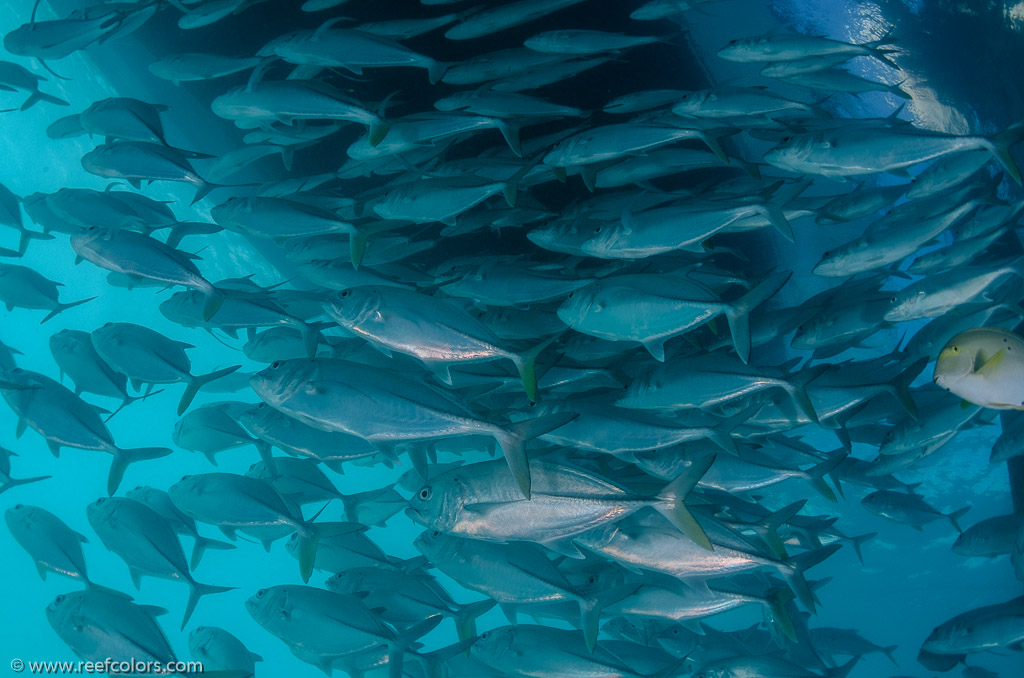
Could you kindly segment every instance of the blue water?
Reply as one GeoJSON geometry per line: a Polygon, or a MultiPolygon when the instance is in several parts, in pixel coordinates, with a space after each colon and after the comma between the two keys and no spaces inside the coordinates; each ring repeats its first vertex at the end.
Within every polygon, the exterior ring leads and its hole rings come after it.
{"type": "MultiPolygon", "coordinates": [[[[749,71],[715,58],[714,52],[730,38],[757,34],[777,26],[859,43],[894,33],[906,52],[900,56],[914,101],[902,114],[928,128],[954,132],[991,132],[1024,117],[1021,88],[1020,14],[965,10],[971,3],[812,1],[744,2],[723,2],[688,18],[689,33],[674,46],[658,46],[581,77],[557,101],[592,108],[629,87],[693,88],[740,79],[749,71]]],[[[275,9],[275,2],[182,37],[159,30],[178,14],[170,9],[137,33],[51,63],[68,81],[51,80],[42,87],[73,102],[69,109],[40,105],[24,112],[0,114],[0,182],[19,195],[76,187],[102,189],[109,183],[82,170],[78,159],[98,142],[85,137],[51,142],[44,129],[57,118],[107,96],[127,96],[172,106],[175,114],[164,118],[170,144],[217,153],[231,147],[223,135],[231,127],[208,112],[209,95],[244,81],[244,77],[176,87],[148,76],[144,63],[172,48],[244,53],[285,29],[275,16],[314,27],[323,17],[275,9]]],[[[1007,558],[968,561],[949,550],[956,534],[945,520],[928,524],[921,533],[871,515],[859,505],[863,490],[850,485],[837,506],[812,496],[804,515],[840,515],[838,526],[847,534],[880,533],[866,548],[863,568],[848,547],[812,572],[813,579],[833,578],[823,590],[816,625],[854,628],[879,645],[899,644],[897,669],[882,655],[865,656],[852,675],[856,678],[896,675],[931,676],[914,661],[921,643],[935,625],[970,608],[1006,601],[1022,592],[1007,558]]],[[[267,553],[257,544],[238,542],[237,551],[208,551],[195,577],[205,583],[237,586],[239,590],[202,600],[186,632],[177,631],[188,589],[181,584],[148,578],[136,594],[123,561],[106,551],[89,527],[84,508],[104,493],[108,455],[66,448],[56,459],[33,431],[15,439],[15,419],[6,407],[0,407],[0,445],[19,453],[12,463],[15,477],[50,475],[52,479],[0,495],[0,510],[17,503],[41,505],[91,540],[84,548],[92,580],[133,594],[137,602],[169,609],[161,623],[180,658],[188,658],[187,631],[198,625],[223,626],[264,658],[258,676],[319,676],[321,671],[300,661],[249,617],[242,603],[260,587],[299,582],[296,564],[279,542],[267,553]]],[[[62,301],[99,297],[40,326],[41,311],[0,310],[0,340],[23,352],[19,366],[59,378],[46,341],[63,328],[91,330],[106,322],[136,322],[197,346],[191,353],[195,374],[241,363],[245,372],[262,368],[207,334],[170,324],[156,309],[168,293],[110,288],[105,272],[88,264],[76,266],[66,238],[33,244],[22,263],[63,284],[62,301]]],[[[8,660],[76,660],[47,623],[44,609],[58,594],[79,588],[77,583],[51,574],[44,582],[8,532],[0,528],[0,578],[4,613],[0,617],[0,671],[8,671],[8,660]]],[[[988,464],[988,452],[1000,429],[994,424],[962,433],[927,464],[899,474],[905,482],[921,482],[924,495],[944,513],[971,504],[965,524],[1013,511],[1006,467],[988,464]]],[[[270,285],[294,275],[269,247],[226,232],[204,238],[202,269],[210,280],[254,274],[257,282],[270,285]]],[[[164,393],[129,407],[110,422],[114,438],[123,448],[170,444],[180,386],[170,386],[164,393]]],[[[795,223],[797,246],[773,238],[766,254],[797,273],[786,293],[790,304],[824,286],[809,274],[821,251],[847,237],[811,223],[795,223]]],[[[141,484],[167,488],[183,475],[214,471],[204,457],[178,448],[172,456],[130,467],[120,492],[141,484]]],[[[416,556],[411,543],[421,528],[401,515],[367,533],[393,557],[416,556]]],[[[193,189],[160,182],[141,191],[151,198],[170,201],[180,220],[209,220],[210,200],[190,208],[193,189]]],[[[329,474],[341,492],[351,493],[388,485],[409,465],[394,469],[353,467],[343,476],[329,474]]],[[[601,0],[593,0],[520,30],[516,34],[565,25],[569,16],[579,27],[608,28],[601,0]]],[[[890,95],[870,94],[860,98],[838,97],[828,105],[853,117],[886,116],[899,104],[890,95]]],[[[968,661],[1011,677],[1024,675],[1024,658],[1017,656],[975,655],[968,661]]],[[[27,22],[32,4],[23,0],[0,2],[0,34],[27,22]]],[[[219,471],[244,473],[258,457],[251,447],[218,454],[219,471]]],[[[718,628],[741,628],[760,620],[760,611],[749,609],[710,620],[718,628]]],[[[806,496],[804,485],[794,482],[771,490],[778,506],[806,496]]],[[[456,640],[449,621],[423,639],[429,650],[456,640]]],[[[457,58],[458,51],[438,36],[412,43],[426,52],[436,42],[441,59],[457,58]]],[[[257,401],[253,393],[200,394],[194,406],[229,398],[257,401]]],[[[67,14],[77,3],[42,3],[40,18],[67,14]]],[[[478,598],[441,575],[440,579],[460,603],[478,598]]],[[[901,338],[894,330],[877,346],[860,353],[886,353],[901,338]]],[[[831,434],[815,433],[806,440],[827,450],[837,446],[831,434]]],[[[477,623],[480,630],[507,623],[495,609],[477,623]]],[[[358,16],[373,3],[353,1],[336,12],[358,16]]],[[[0,246],[16,247],[14,232],[0,229],[0,246]]],[[[0,54],[47,76],[37,63],[0,54]]],[[[421,71],[399,76],[424,88],[421,71]]],[[[0,92],[0,108],[8,108],[18,96],[0,92]]],[[[99,406],[114,410],[118,402],[85,396],[99,406]]],[[[323,517],[339,521],[342,507],[330,506],[323,517]]],[[[864,59],[862,75],[871,76],[880,67],[864,59]]],[[[200,525],[203,535],[220,537],[212,527],[200,525]]],[[[321,585],[326,575],[317,572],[310,584],[321,585]]]]}

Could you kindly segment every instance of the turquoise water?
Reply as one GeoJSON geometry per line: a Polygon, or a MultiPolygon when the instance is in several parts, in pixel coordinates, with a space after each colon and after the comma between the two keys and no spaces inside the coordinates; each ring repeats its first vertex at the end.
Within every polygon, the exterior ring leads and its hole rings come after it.
{"type": "MultiPolygon", "coordinates": [[[[698,88],[709,78],[720,85],[738,76],[736,66],[715,59],[716,47],[732,37],[758,34],[783,21],[803,32],[858,42],[880,37],[888,27],[907,46],[909,115],[932,130],[991,132],[1021,118],[1019,96],[997,88],[1003,81],[989,66],[1021,61],[999,51],[1020,43],[993,39],[995,54],[980,49],[983,34],[966,30],[947,55],[914,47],[947,37],[956,20],[924,3],[788,2],[725,2],[688,17],[691,32],[672,46],[632,54],[610,72],[628,83],[592,75],[563,93],[560,103],[591,107],[630,87],[698,88]],[[987,89],[956,72],[954,53],[977,58],[987,89]]],[[[1008,600],[1022,591],[1007,558],[967,560],[949,550],[956,534],[945,520],[931,523],[920,532],[869,514],[858,502],[864,491],[851,485],[837,505],[807,494],[806,485],[791,481],[769,489],[774,506],[809,497],[805,515],[837,515],[844,534],[879,533],[866,547],[863,567],[848,547],[813,571],[813,579],[829,578],[814,625],[856,629],[877,645],[897,645],[898,669],[880,654],[865,656],[852,676],[933,676],[914,661],[922,641],[937,624],[968,609],[1008,600]]],[[[226,81],[176,87],[151,77],[143,64],[182,41],[180,48],[239,53],[301,20],[312,27],[321,20],[268,4],[178,38],[151,27],[49,64],[68,80],[58,81],[28,59],[12,58],[51,80],[41,87],[72,102],[69,108],[42,105],[0,116],[0,182],[19,196],[67,187],[104,189],[109,183],[82,170],[78,159],[100,141],[84,137],[51,141],[45,131],[53,121],[108,96],[128,96],[172,107],[165,123],[169,143],[218,155],[231,147],[226,124],[209,113],[208,100],[226,81]]],[[[0,509],[21,503],[44,507],[90,539],[84,548],[92,580],[131,593],[139,603],[168,608],[160,623],[181,659],[188,659],[187,632],[199,624],[226,628],[264,658],[256,673],[266,676],[317,676],[319,669],[299,661],[246,613],[243,602],[261,587],[300,582],[295,562],[278,542],[267,554],[259,544],[238,542],[236,551],[208,551],[195,575],[203,583],[237,586],[236,591],[203,599],[185,632],[178,632],[188,587],[148,577],[136,593],[123,561],[106,551],[87,523],[85,507],[104,494],[109,457],[102,453],[67,448],[55,459],[33,430],[15,438],[16,420],[7,407],[0,407],[0,446],[18,452],[11,465],[14,477],[53,476],[0,495],[0,509]]],[[[22,352],[17,364],[56,379],[59,375],[48,348],[48,338],[65,327],[90,331],[107,322],[135,322],[196,346],[190,353],[196,375],[239,363],[245,373],[263,369],[237,350],[243,342],[177,326],[164,318],[156,307],[170,292],[111,288],[103,271],[87,263],[76,265],[66,236],[32,244],[21,263],[62,284],[62,301],[98,297],[40,326],[43,311],[0,309],[0,341],[22,352]]],[[[965,431],[926,464],[898,474],[907,483],[921,483],[924,496],[943,513],[971,505],[963,526],[1013,510],[1005,465],[989,465],[988,453],[1000,430],[998,424],[965,431]]],[[[78,588],[78,583],[50,574],[44,582],[7,531],[0,529],[0,569],[5,613],[0,620],[0,671],[7,671],[7,658],[37,661],[76,659],[48,625],[44,609],[58,595],[78,588]]],[[[193,251],[203,247],[201,268],[209,280],[252,275],[263,286],[291,279],[297,274],[272,246],[226,232],[185,241],[193,251]]],[[[826,286],[809,272],[821,251],[848,238],[810,222],[795,222],[796,246],[772,236],[761,252],[796,275],[781,300],[792,305],[826,286]]],[[[166,489],[184,475],[219,471],[243,474],[259,458],[251,446],[219,454],[215,470],[203,456],[176,448],[171,456],[130,466],[119,493],[144,484],[166,489]]],[[[170,446],[180,385],[121,411],[109,426],[120,447],[170,446]]],[[[391,556],[408,558],[418,555],[411,542],[423,529],[399,513],[385,528],[371,528],[367,534],[391,556]]],[[[212,200],[190,207],[193,188],[157,182],[140,192],[156,200],[168,200],[181,221],[208,221],[212,200]]],[[[386,486],[411,467],[406,458],[397,469],[352,467],[344,475],[328,474],[343,494],[386,486]]],[[[870,94],[860,98],[838,97],[830,103],[842,116],[885,116],[899,105],[890,95],[870,94]]],[[[536,23],[535,30],[564,25],[568,17],[607,29],[603,5],[593,0],[584,6],[536,23]]],[[[971,656],[970,662],[1012,677],[1024,675],[1024,661],[1019,654],[971,656]]],[[[7,0],[0,15],[0,34],[28,21],[32,3],[7,0]]],[[[760,621],[759,609],[745,609],[711,619],[710,626],[736,630],[760,621]]],[[[870,346],[850,355],[884,355],[898,343],[905,327],[875,335],[870,346]]],[[[431,650],[455,641],[453,626],[447,620],[421,641],[431,650]]],[[[235,394],[201,393],[192,407],[229,398],[258,403],[250,390],[235,394]]],[[[825,451],[837,447],[832,434],[812,429],[804,440],[825,451]]],[[[460,603],[479,598],[441,575],[440,579],[460,603]]],[[[508,623],[497,609],[479,620],[479,631],[508,623]]],[[[39,16],[63,15],[75,7],[43,3],[39,16]]],[[[337,12],[361,17],[368,3],[352,2],[337,12]]],[[[0,92],[0,109],[18,105],[20,95],[0,92]]],[[[17,247],[17,234],[4,228],[0,247],[17,247]]],[[[86,395],[87,401],[113,411],[118,402],[86,395]]],[[[421,90],[401,94],[399,100],[433,100],[421,90]]],[[[338,502],[327,507],[323,519],[341,520],[338,502]]],[[[165,9],[155,22],[165,27],[176,10],[165,9]]],[[[856,446],[858,457],[874,456],[869,446],[856,446]]],[[[214,527],[199,525],[200,533],[220,538],[214,527]]],[[[440,35],[415,43],[426,51],[440,35]]],[[[878,65],[865,63],[861,75],[872,75],[878,65]]],[[[416,87],[426,87],[426,77],[415,71],[416,87]]],[[[316,572],[310,584],[321,585],[327,575],[316,572]]],[[[787,357],[779,353],[765,362],[774,365],[787,357]]],[[[930,382],[930,365],[917,383],[930,382]]],[[[393,88],[378,81],[383,96],[393,88]]]]}

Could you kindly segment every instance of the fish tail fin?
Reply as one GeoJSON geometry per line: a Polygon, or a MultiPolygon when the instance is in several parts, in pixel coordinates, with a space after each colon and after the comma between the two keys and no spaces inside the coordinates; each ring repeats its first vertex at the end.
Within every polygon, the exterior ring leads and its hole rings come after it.
{"type": "Polygon", "coordinates": [[[826,670],[826,678],[846,678],[851,672],[855,666],[861,659],[861,655],[855,655],[850,661],[843,665],[835,668],[826,670]]]}
{"type": "Polygon", "coordinates": [[[847,454],[837,454],[806,471],[807,476],[810,483],[824,498],[832,502],[837,502],[837,498],[835,494],[825,481],[825,477],[841,465],[846,458],[847,454]]]}
{"type": "Polygon", "coordinates": [[[735,456],[739,456],[739,451],[731,435],[733,431],[759,412],[762,406],[756,405],[745,409],[727,418],[720,421],[714,426],[709,428],[707,438],[727,452],[735,456]]]}
{"type": "Polygon", "coordinates": [[[985,146],[1001,164],[1005,170],[1018,184],[1022,184],[1022,178],[1020,170],[1010,151],[1012,146],[1024,139],[1024,123],[1017,123],[991,138],[986,139],[985,146]]]}
{"type": "Polygon", "coordinates": [[[964,516],[971,508],[971,506],[967,506],[965,507],[945,516],[959,533],[962,533],[963,531],[957,521],[964,516]]]}
{"type": "Polygon", "coordinates": [[[701,132],[697,135],[719,159],[725,163],[729,163],[729,159],[722,147],[719,140],[719,136],[706,132],[701,132]]]}
{"type": "Polygon", "coordinates": [[[556,341],[562,334],[556,334],[529,350],[517,356],[514,360],[520,375],[524,390],[528,398],[533,402],[538,402],[538,391],[536,371],[536,360],[539,355],[556,341]]]}
{"type": "Polygon", "coordinates": [[[447,71],[450,67],[450,64],[446,62],[432,61],[428,67],[428,77],[431,84],[436,84],[441,81],[447,71]]]}
{"type": "Polygon", "coordinates": [[[18,250],[18,257],[23,256],[27,251],[30,241],[35,240],[53,240],[55,236],[45,233],[33,231],[28,229],[22,228],[19,232],[20,234],[18,250]]]}
{"type": "Polygon", "coordinates": [[[522,158],[523,156],[522,148],[520,139],[519,128],[506,121],[499,121],[496,125],[498,130],[502,135],[510,149],[517,157],[522,158]]]}
{"type": "Polygon", "coordinates": [[[918,410],[910,392],[910,386],[927,364],[929,358],[923,357],[897,375],[885,386],[885,390],[891,394],[914,420],[918,420],[918,410]]]}
{"type": "Polygon", "coordinates": [[[227,587],[208,585],[199,583],[192,580],[189,595],[180,629],[184,629],[196,606],[199,600],[202,596],[235,590],[237,587],[227,587]]]}
{"type": "Polygon", "coordinates": [[[203,375],[193,377],[189,381],[178,405],[177,413],[180,417],[189,407],[201,388],[240,369],[241,365],[237,365],[203,375]]]}
{"type": "Polygon", "coordinates": [[[443,617],[439,614],[430,617],[423,621],[396,635],[394,639],[388,642],[388,678],[403,678],[404,655],[408,650],[419,638],[428,633],[439,624],[443,617]]]}
{"type": "Polygon", "coordinates": [[[496,605],[496,601],[492,599],[485,599],[485,600],[460,606],[454,616],[459,640],[463,641],[476,637],[476,622],[477,618],[484,614],[496,605]]]}
{"type": "Polygon", "coordinates": [[[356,233],[351,235],[349,239],[350,249],[350,259],[354,268],[357,270],[366,251],[368,234],[358,230],[356,233]]]}
{"type": "Polygon", "coordinates": [[[232,550],[236,548],[236,545],[218,540],[200,536],[196,536],[190,560],[190,568],[193,572],[198,566],[207,549],[220,550],[232,550]]]}
{"type": "Polygon", "coordinates": [[[309,526],[298,532],[298,558],[300,570],[300,574],[304,583],[308,583],[314,567],[319,540],[319,532],[315,529],[309,526]]]}
{"type": "Polygon", "coordinates": [[[531,493],[531,481],[529,465],[524,444],[530,440],[560,427],[577,417],[578,413],[564,412],[533,418],[500,428],[494,432],[494,436],[505,457],[511,471],[524,496],[529,500],[531,493]]]}
{"type": "Polygon", "coordinates": [[[751,340],[749,326],[749,313],[755,308],[772,298],[786,283],[792,275],[791,271],[777,273],[764,280],[737,301],[732,304],[727,305],[725,311],[732,336],[733,343],[742,362],[748,363],[751,346],[751,340]]]}
{"type": "Polygon", "coordinates": [[[806,389],[807,385],[829,369],[829,365],[823,364],[802,371],[787,381],[789,386],[788,391],[796,406],[815,424],[819,423],[818,416],[806,389]]]}
{"type": "Polygon", "coordinates": [[[42,325],[64,311],[86,303],[97,298],[98,297],[92,297],[68,303],[59,303],[40,323],[42,325]]]}
{"type": "Polygon", "coordinates": [[[860,563],[864,564],[862,549],[863,544],[877,536],[878,533],[873,532],[849,538],[850,543],[856,554],[860,563]]]}
{"type": "Polygon", "coordinates": [[[391,124],[382,118],[370,125],[368,134],[370,146],[375,148],[386,137],[391,127],[391,124]]]}
{"type": "Polygon", "coordinates": [[[684,471],[667,485],[658,495],[652,506],[694,542],[708,551],[713,551],[714,547],[704,530],[685,504],[685,499],[712,465],[716,457],[713,453],[694,462],[684,471]]]}
{"type": "Polygon", "coordinates": [[[221,308],[225,300],[225,295],[223,291],[211,285],[210,289],[206,293],[202,313],[204,322],[209,322],[221,308]]]}
{"type": "Polygon", "coordinates": [[[587,650],[592,652],[596,645],[600,629],[600,619],[602,608],[599,601],[589,597],[579,599],[581,626],[587,650]]]}
{"type": "Polygon", "coordinates": [[[807,503],[806,499],[790,504],[772,513],[768,516],[755,527],[755,531],[778,558],[787,558],[788,554],[784,544],[777,531],[800,512],[807,503]]]}
{"type": "Polygon", "coordinates": [[[794,624],[787,610],[786,606],[789,601],[793,600],[795,596],[793,592],[787,588],[778,588],[767,595],[764,599],[765,608],[770,615],[771,620],[787,639],[793,642],[797,642],[797,636],[794,624]]]}
{"type": "Polygon", "coordinates": [[[812,614],[816,612],[815,598],[803,574],[806,570],[820,563],[841,548],[839,544],[833,544],[825,547],[797,555],[782,562],[785,567],[780,569],[780,573],[800,601],[812,614]]]}
{"type": "Polygon", "coordinates": [[[762,213],[769,222],[784,238],[790,242],[795,242],[795,236],[790,223],[780,207],[766,203],[760,206],[762,213]]]}
{"type": "Polygon", "coordinates": [[[12,478],[7,482],[1,485],[0,486],[0,495],[7,491],[16,487],[48,479],[53,476],[42,476],[40,477],[36,477],[17,479],[12,478]]]}
{"type": "Polygon", "coordinates": [[[196,192],[194,197],[190,204],[194,205],[204,198],[211,192],[221,185],[214,183],[201,179],[200,179],[196,186],[196,192]]]}
{"type": "Polygon", "coordinates": [[[36,90],[28,97],[19,110],[24,111],[41,102],[45,102],[61,106],[70,106],[69,102],[56,96],[50,95],[38,90],[36,90]]]}
{"type": "Polygon", "coordinates": [[[889,659],[895,666],[899,666],[899,662],[895,659],[894,652],[900,647],[897,645],[893,645],[891,646],[883,647],[882,651],[889,659]]]}
{"type": "Polygon", "coordinates": [[[116,448],[112,451],[113,457],[108,476],[107,487],[108,495],[113,496],[120,484],[127,467],[132,463],[164,457],[172,453],[171,449],[160,447],[126,449],[116,448]]]}
{"type": "Polygon", "coordinates": [[[305,324],[300,332],[306,354],[308,357],[313,358],[316,356],[317,348],[320,342],[320,331],[318,327],[310,324],[305,324]]]}

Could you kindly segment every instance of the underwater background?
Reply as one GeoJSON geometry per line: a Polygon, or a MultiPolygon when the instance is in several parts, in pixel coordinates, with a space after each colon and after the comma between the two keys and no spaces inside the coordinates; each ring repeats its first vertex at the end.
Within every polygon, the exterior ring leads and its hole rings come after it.
{"type": "MultiPolygon", "coordinates": [[[[596,113],[589,119],[562,121],[562,129],[611,121],[599,109],[616,96],[645,89],[695,90],[749,84],[751,69],[715,55],[730,40],[776,31],[821,36],[855,44],[893,37],[898,71],[867,57],[853,60],[847,70],[901,88],[909,99],[881,92],[815,98],[835,118],[885,118],[894,113],[922,129],[959,135],[992,134],[1024,119],[1022,77],[1024,5],[1007,2],[723,0],[656,22],[630,21],[629,14],[643,3],[588,0],[484,39],[457,42],[443,38],[443,29],[405,41],[410,48],[449,64],[516,45],[537,32],[567,27],[663,36],[665,41],[630,49],[596,68],[531,94],[596,113]]],[[[325,12],[303,12],[298,1],[269,0],[195,30],[178,29],[179,9],[164,5],[137,30],[41,65],[32,58],[2,55],[45,77],[39,88],[71,103],[69,107],[41,104],[0,114],[0,182],[19,197],[71,187],[104,190],[111,181],[84,171],[79,159],[103,141],[86,135],[52,140],[46,130],[56,120],[107,97],[130,97],[170,108],[162,117],[168,144],[220,157],[239,146],[242,131],[210,111],[213,98],[248,81],[248,72],[178,85],[151,75],[147,65],[173,52],[251,55],[285,31],[316,28],[332,15],[361,21],[434,16],[467,7],[433,7],[408,1],[351,0],[325,12]]],[[[922,643],[935,626],[959,613],[1018,597],[1022,588],[1007,557],[966,558],[950,550],[958,534],[946,520],[931,521],[919,531],[872,514],[859,503],[869,489],[844,483],[844,495],[832,504],[794,478],[753,493],[775,508],[807,498],[803,514],[837,516],[844,535],[878,534],[863,545],[863,565],[848,545],[811,571],[814,580],[828,579],[811,625],[854,629],[878,646],[895,646],[896,667],[880,652],[862,657],[850,676],[935,676],[915,660],[922,643]]],[[[85,507],[106,494],[107,454],[66,448],[55,458],[35,431],[16,438],[17,416],[0,406],[0,446],[18,453],[11,461],[12,477],[50,477],[0,494],[3,509],[22,503],[46,508],[90,541],[83,546],[91,580],[170,611],[159,621],[179,659],[188,659],[187,634],[195,625],[222,626],[262,658],[257,675],[318,676],[322,670],[298,659],[245,611],[245,600],[261,588],[301,582],[294,559],[279,541],[267,553],[260,544],[238,540],[234,551],[208,550],[195,576],[199,581],[238,589],[202,599],[184,632],[177,629],[187,595],[181,583],[148,577],[136,592],[122,560],[105,549],[88,524],[85,507]]],[[[239,364],[246,374],[266,368],[238,350],[246,340],[173,324],[158,309],[172,291],[112,287],[105,271],[89,263],[77,264],[65,234],[32,244],[18,263],[62,284],[61,301],[95,298],[40,325],[40,310],[0,309],[0,341],[19,352],[18,367],[60,378],[47,341],[64,328],[91,331],[108,322],[133,322],[197,347],[189,352],[196,375],[239,364]]],[[[971,506],[960,526],[1014,512],[1007,466],[988,459],[1000,429],[998,417],[988,423],[961,431],[928,460],[897,473],[943,514],[971,506]]],[[[81,588],[78,583],[51,573],[44,582],[9,532],[0,529],[0,578],[4,613],[0,619],[0,671],[8,671],[7,660],[76,660],[47,621],[46,608],[58,595],[81,588]]],[[[109,428],[120,447],[171,446],[173,455],[130,465],[118,494],[142,484],[166,489],[186,475],[219,472],[244,474],[259,458],[251,446],[219,453],[215,470],[205,457],[172,444],[180,385],[168,385],[165,392],[131,404],[110,421],[109,428]]],[[[852,238],[857,229],[793,220],[794,243],[769,230],[742,233],[749,271],[792,270],[793,277],[772,304],[793,307],[837,282],[811,274],[822,252],[852,238]]],[[[227,230],[188,238],[181,248],[200,252],[203,277],[213,281],[252,275],[254,283],[315,290],[276,244],[227,230]]],[[[458,89],[444,83],[430,85],[422,69],[368,69],[364,78],[338,85],[357,89],[360,100],[377,103],[397,91],[388,116],[432,110],[434,101],[458,89]]],[[[440,241],[422,262],[423,267],[487,248],[497,257],[531,245],[514,227],[440,241]]],[[[192,206],[193,187],[156,181],[139,192],[168,202],[180,221],[212,222],[212,206],[247,189],[220,189],[192,206]]],[[[363,131],[353,124],[322,143],[296,152],[290,174],[303,177],[333,171],[345,160],[345,148],[363,131]]],[[[347,465],[344,476],[327,470],[328,477],[345,495],[388,486],[412,467],[405,456],[397,467],[347,465]]],[[[400,513],[366,532],[388,555],[405,559],[419,555],[412,542],[424,528],[400,513]]],[[[830,361],[885,357],[925,323],[920,321],[888,327],[830,361]]],[[[578,175],[566,181],[524,190],[555,212],[589,196],[578,175]]],[[[1024,655],[1018,649],[970,655],[967,662],[1005,676],[1024,676],[1024,655]]],[[[703,620],[710,627],[731,632],[760,622],[761,611],[753,605],[703,620]]],[[[775,366],[806,354],[781,341],[754,349],[752,363],[775,366]]],[[[2,0],[0,35],[30,22],[32,1],[2,0]]],[[[266,183],[285,176],[276,158],[232,177],[224,183],[266,183]]],[[[833,432],[812,426],[798,430],[804,441],[822,452],[840,447],[833,432]]],[[[231,394],[200,391],[192,407],[228,399],[258,404],[257,394],[247,388],[231,394]]],[[[458,640],[447,620],[420,640],[430,651],[458,640]]],[[[41,1],[38,20],[69,16],[80,2],[41,1]]],[[[341,195],[356,195],[390,179],[373,176],[342,185],[341,195]]],[[[438,572],[438,579],[460,604],[480,598],[438,572]]],[[[493,131],[466,142],[461,158],[501,141],[493,131]]],[[[496,607],[477,620],[478,632],[504,625],[506,618],[496,607]]],[[[844,192],[843,184],[817,177],[806,195],[844,192]]],[[[997,190],[1001,200],[1021,201],[1020,187],[1006,179],[997,190]]],[[[0,109],[18,109],[22,92],[0,92],[0,109]]],[[[853,455],[873,459],[877,446],[854,440],[853,455]]],[[[18,248],[18,232],[2,229],[0,247],[18,248]]],[[[331,502],[320,519],[343,520],[340,502],[331,502]]],[[[86,395],[88,401],[114,411],[117,400],[86,395]]],[[[918,376],[915,387],[931,383],[932,363],[918,376]]],[[[732,139],[728,151],[745,155],[744,139],[732,139]]],[[[319,587],[329,575],[318,570],[309,583],[319,587]]],[[[879,185],[901,183],[898,177],[879,175],[879,185]]],[[[221,538],[213,527],[200,524],[200,533],[221,538]]],[[[466,461],[491,459],[485,452],[472,452],[466,461]]],[[[542,623],[567,629],[573,625],[548,619],[542,623]]],[[[909,281],[894,279],[889,290],[909,281]]],[[[307,519],[319,508],[306,506],[307,519]]]]}

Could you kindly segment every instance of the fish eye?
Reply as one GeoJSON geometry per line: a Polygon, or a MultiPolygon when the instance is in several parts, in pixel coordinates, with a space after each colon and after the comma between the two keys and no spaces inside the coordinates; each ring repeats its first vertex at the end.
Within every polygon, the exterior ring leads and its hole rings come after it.
{"type": "Polygon", "coordinates": [[[259,598],[263,597],[266,592],[266,589],[261,589],[256,593],[256,597],[259,598]]]}
{"type": "Polygon", "coordinates": [[[734,40],[730,40],[728,44],[732,45],[737,44],[738,44],[739,41],[736,39],[732,39],[734,40]]]}
{"type": "Polygon", "coordinates": [[[831,257],[832,253],[829,249],[828,251],[825,251],[823,256],[826,258],[827,258],[831,257]]]}
{"type": "Polygon", "coordinates": [[[488,637],[489,633],[490,632],[485,632],[480,635],[480,639],[485,639],[488,637]]]}
{"type": "Polygon", "coordinates": [[[15,511],[16,510],[20,510],[24,508],[24,505],[20,504],[18,504],[14,506],[15,511]]]}
{"type": "Polygon", "coordinates": [[[596,576],[592,576],[587,579],[587,583],[588,585],[592,585],[596,584],[597,578],[596,576]]]}
{"type": "Polygon", "coordinates": [[[441,532],[438,530],[433,530],[431,533],[431,537],[436,538],[437,538],[441,536],[441,532]]]}
{"type": "Polygon", "coordinates": [[[282,365],[282,361],[274,361],[271,365],[271,369],[279,369],[282,365]]]}
{"type": "Polygon", "coordinates": [[[106,500],[106,498],[99,498],[95,503],[97,504],[95,505],[100,505],[104,503],[106,500]]]}
{"type": "Polygon", "coordinates": [[[954,346],[952,347],[951,348],[952,352],[957,353],[959,352],[959,348],[958,346],[954,346]]]}
{"type": "Polygon", "coordinates": [[[64,600],[66,596],[64,594],[60,594],[55,600],[56,603],[60,603],[64,600]]]}
{"type": "Polygon", "coordinates": [[[568,293],[568,298],[572,299],[575,295],[575,291],[568,293]]]}
{"type": "Polygon", "coordinates": [[[339,296],[344,299],[349,297],[351,293],[350,290],[347,289],[340,292],[339,296]]]}
{"type": "Polygon", "coordinates": [[[894,303],[897,301],[897,297],[895,296],[894,296],[890,298],[890,301],[894,303]]]}
{"type": "Polygon", "coordinates": [[[181,477],[180,481],[184,481],[190,478],[190,475],[185,475],[181,477]]]}
{"type": "Polygon", "coordinates": [[[423,487],[418,494],[420,499],[425,501],[430,499],[432,495],[432,491],[430,487],[423,487]]]}
{"type": "Polygon", "coordinates": [[[256,409],[263,409],[266,407],[266,403],[264,402],[260,402],[256,407],[256,409]]]}
{"type": "Polygon", "coordinates": [[[602,231],[602,226],[596,226],[594,230],[595,233],[601,233],[602,231]]]}

